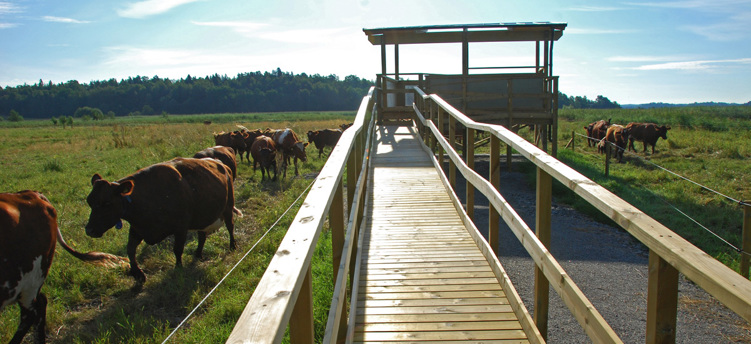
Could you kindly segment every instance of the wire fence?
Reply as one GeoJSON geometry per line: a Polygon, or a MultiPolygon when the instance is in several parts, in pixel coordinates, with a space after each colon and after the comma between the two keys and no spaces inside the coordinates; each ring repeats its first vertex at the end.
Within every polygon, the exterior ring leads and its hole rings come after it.
{"type": "MultiPolygon", "coordinates": [[[[705,190],[715,194],[732,203],[742,206],[749,207],[751,203],[734,198],[688,178],[655,163],[643,157],[628,151],[627,147],[621,147],[611,142],[574,132],[574,135],[582,137],[588,140],[592,140],[596,142],[604,142],[626,153],[630,156],[635,157],[641,161],[653,166],[680,179],[693,184],[705,190]]],[[[751,257],[751,252],[748,252],[731,243],[727,240],[674,205],[655,193],[654,195],[667,205],[672,208],[677,212],[724,243],[742,256],[751,257]]],[[[572,144],[575,137],[572,136],[572,144]]],[[[642,184],[641,187],[646,188],[642,184]]]]}
{"type": "Polygon", "coordinates": [[[317,179],[314,179],[289,207],[285,211],[268,229],[256,242],[240,259],[223,277],[209,292],[193,309],[173,330],[163,341],[162,344],[166,344],[169,340],[192,316],[225,280],[229,276],[272,230],[300,200],[306,193],[317,179]]]}

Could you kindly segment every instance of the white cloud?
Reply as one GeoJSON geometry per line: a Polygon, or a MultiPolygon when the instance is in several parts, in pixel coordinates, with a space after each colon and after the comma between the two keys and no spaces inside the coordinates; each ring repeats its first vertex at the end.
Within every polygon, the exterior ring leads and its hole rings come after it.
{"type": "Polygon", "coordinates": [[[724,65],[751,64],[751,58],[742,58],[740,59],[718,60],[702,60],[694,61],[672,62],[666,63],[645,65],[633,68],[636,70],[705,70],[716,69],[716,68],[724,65]]]}
{"type": "Polygon", "coordinates": [[[199,0],[146,0],[134,3],[130,3],[123,9],[117,11],[118,15],[129,18],[143,18],[148,16],[160,14],[182,5],[198,1],[199,0]]]}
{"type": "Polygon", "coordinates": [[[22,11],[20,7],[12,3],[5,1],[0,1],[0,15],[16,13],[18,13],[22,11]]]}
{"type": "Polygon", "coordinates": [[[84,24],[91,23],[88,21],[83,21],[70,18],[59,17],[53,16],[45,16],[41,18],[44,19],[42,20],[49,22],[65,23],[78,24],[84,24]]]}
{"type": "Polygon", "coordinates": [[[640,56],[614,56],[607,58],[607,61],[616,62],[652,62],[669,61],[673,61],[683,59],[686,57],[680,58],[682,57],[670,56],[652,56],[642,55],[640,56]]]}
{"type": "Polygon", "coordinates": [[[193,25],[228,28],[249,38],[256,38],[278,42],[302,44],[305,43],[321,43],[330,42],[339,38],[343,35],[351,34],[351,28],[312,29],[281,29],[264,23],[228,21],[224,22],[201,22],[193,21],[193,25]]]}
{"type": "Polygon", "coordinates": [[[0,23],[0,29],[5,29],[12,28],[18,26],[18,24],[12,23],[0,23]]]}

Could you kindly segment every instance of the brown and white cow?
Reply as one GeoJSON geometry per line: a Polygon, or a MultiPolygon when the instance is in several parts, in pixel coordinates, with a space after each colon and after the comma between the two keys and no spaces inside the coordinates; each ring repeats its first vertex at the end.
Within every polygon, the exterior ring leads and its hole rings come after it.
{"type": "MultiPolygon", "coordinates": [[[[240,131],[233,132],[226,132],[214,133],[215,145],[229,147],[233,148],[236,153],[241,155],[242,151],[245,151],[248,147],[245,141],[244,137],[240,131]]],[[[240,159],[243,157],[241,156],[240,159]]]]}
{"type": "Polygon", "coordinates": [[[307,134],[309,143],[313,143],[319,152],[319,157],[320,159],[325,147],[335,147],[342,134],[342,129],[322,129],[324,130],[308,131],[307,134]]]}
{"type": "Polygon", "coordinates": [[[256,166],[260,164],[262,176],[263,181],[266,173],[271,179],[271,168],[273,168],[274,174],[273,180],[277,180],[277,168],[275,163],[276,157],[276,146],[272,138],[264,135],[258,136],[251,146],[251,154],[253,158],[253,170],[256,171],[256,166]]]}
{"type": "Polygon", "coordinates": [[[605,136],[598,145],[598,149],[604,152],[607,144],[610,143],[612,148],[615,152],[615,156],[618,160],[618,162],[622,162],[622,159],[626,145],[629,134],[629,131],[621,125],[615,124],[611,124],[608,128],[605,136]]]}
{"type": "Polygon", "coordinates": [[[659,126],[653,123],[641,123],[631,122],[626,127],[629,131],[628,148],[636,152],[633,143],[635,141],[643,142],[643,152],[646,153],[647,145],[652,145],[652,154],[654,154],[656,143],[661,136],[665,140],[667,140],[667,132],[672,127],[663,125],[659,126]]]}
{"type": "Polygon", "coordinates": [[[144,168],[131,175],[114,182],[109,182],[96,173],[91,179],[92,189],[86,200],[92,210],[86,227],[86,234],[94,238],[102,237],[106,231],[113,227],[122,228],[122,219],[130,222],[130,228],[127,251],[130,262],[130,273],[138,282],[144,282],[146,277],[136,262],[136,248],[143,240],[151,246],[174,234],[174,252],[176,259],[176,266],[182,266],[182,255],[189,230],[198,231],[198,245],[194,255],[200,259],[207,234],[213,233],[224,224],[229,232],[229,246],[232,251],[235,247],[233,214],[243,215],[234,206],[233,180],[230,169],[216,159],[206,159],[177,158],[172,160],[144,168]]]}
{"type": "Polygon", "coordinates": [[[610,125],[611,119],[607,121],[601,120],[591,123],[584,127],[587,134],[587,142],[589,147],[598,145],[596,144],[605,137],[607,130],[610,125]]]}
{"type": "Polygon", "coordinates": [[[276,130],[273,135],[273,139],[277,149],[276,160],[278,169],[280,169],[285,179],[286,175],[286,171],[289,158],[294,158],[295,175],[299,175],[297,159],[299,159],[304,162],[307,160],[305,148],[306,148],[308,144],[301,141],[292,129],[287,128],[276,130]]]}
{"type": "Polygon", "coordinates": [[[0,193],[0,309],[18,302],[20,309],[20,323],[10,343],[20,343],[31,327],[35,327],[35,343],[44,343],[46,334],[45,327],[47,298],[40,290],[46,278],[54,256],[56,241],[67,251],[79,259],[103,265],[118,265],[124,263],[124,259],[113,255],[98,252],[80,253],[74,250],[66,244],[58,227],[56,210],[45,196],[35,191],[26,190],[16,193],[0,193]]]}
{"type": "Polygon", "coordinates": [[[211,158],[216,159],[220,161],[230,168],[232,175],[234,181],[236,179],[237,171],[235,153],[234,149],[230,147],[220,146],[216,146],[207,148],[194,154],[193,158],[199,159],[206,158],[211,158]]]}

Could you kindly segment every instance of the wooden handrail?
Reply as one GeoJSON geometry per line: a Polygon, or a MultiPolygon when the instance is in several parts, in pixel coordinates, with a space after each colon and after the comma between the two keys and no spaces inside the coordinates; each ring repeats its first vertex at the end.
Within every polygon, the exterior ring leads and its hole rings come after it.
{"type": "Polygon", "coordinates": [[[490,182],[468,167],[457,153],[445,139],[436,125],[431,121],[424,119],[420,113],[416,111],[418,117],[431,131],[438,142],[465,178],[469,182],[488,199],[489,203],[497,210],[520,242],[543,272],[553,287],[558,293],[591,338],[597,343],[619,343],[622,342],[605,320],[571,279],[549,251],[535,235],[521,217],[490,182]]]}
{"type": "MultiPolygon", "coordinates": [[[[226,343],[277,343],[281,341],[297,303],[298,297],[301,293],[311,293],[310,288],[303,288],[310,274],[311,259],[336,192],[341,181],[350,153],[365,132],[366,119],[372,119],[373,94],[375,89],[372,87],[364,98],[352,126],[344,132],[318,176],[286,234],[229,337],[226,343]]],[[[300,316],[294,325],[312,328],[312,314],[300,316]]],[[[295,331],[291,331],[293,341],[313,343],[313,338],[295,337],[295,331]]],[[[306,312],[306,307],[299,307],[306,312]]]]}
{"type": "Polygon", "coordinates": [[[687,277],[743,318],[751,323],[751,282],[741,276],[652,218],[606,189],[502,126],[479,123],[472,120],[453,107],[435,94],[427,95],[415,87],[416,94],[422,97],[424,101],[435,104],[467,128],[489,132],[500,139],[542,170],[582,197],[644,244],[662,259],[687,277]]]}

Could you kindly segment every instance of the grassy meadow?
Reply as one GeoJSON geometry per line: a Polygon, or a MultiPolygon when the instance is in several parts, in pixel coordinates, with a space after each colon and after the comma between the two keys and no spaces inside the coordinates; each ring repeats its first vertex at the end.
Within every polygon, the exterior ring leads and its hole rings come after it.
{"type": "MultiPolygon", "coordinates": [[[[738,271],[740,254],[676,210],[678,209],[737,247],[741,247],[743,212],[741,205],[666,172],[652,164],[656,164],[736,200],[751,202],[751,107],[738,106],[734,107],[701,107],[645,109],[584,110],[564,109],[559,112],[558,158],[637,207],[711,255],[738,271]],[[604,155],[598,154],[595,147],[588,147],[585,139],[577,135],[574,149],[564,148],[571,138],[572,131],[584,135],[583,126],[597,120],[611,118],[613,123],[625,125],[630,122],[650,122],[669,125],[668,140],[658,139],[654,155],[649,146],[645,155],[641,141],[633,143],[637,152],[626,153],[621,164],[611,159],[610,176],[605,176],[604,155]]],[[[556,185],[558,198],[590,213],[604,221],[610,220],[561,185],[556,185]]]]}
{"type": "MultiPolygon", "coordinates": [[[[309,185],[325,162],[325,158],[318,159],[315,149],[310,148],[308,161],[300,164],[300,176],[295,178],[293,168],[282,182],[261,181],[260,171],[255,172],[246,162],[239,163],[235,190],[236,206],[244,212],[244,217],[235,219],[236,251],[229,251],[228,233],[224,227],[208,237],[201,261],[192,256],[197,244],[194,234],[190,234],[183,257],[183,267],[176,270],[171,238],[152,246],[142,243],[138,249],[138,260],[148,279],[140,289],[122,268],[109,269],[83,263],[58,247],[49,275],[42,290],[48,297],[47,319],[48,343],[160,343],[225,275],[309,185]]],[[[88,238],[83,231],[90,211],[85,199],[91,189],[91,176],[97,172],[110,182],[124,177],[141,168],[177,157],[189,157],[198,151],[214,145],[212,132],[236,130],[236,123],[249,128],[291,128],[303,137],[308,130],[335,127],[352,121],[355,113],[281,113],[277,114],[220,114],[216,115],[132,117],[75,123],[72,127],[55,126],[49,121],[0,122],[0,192],[15,192],[27,189],[39,190],[49,198],[58,211],[58,223],[68,244],[80,251],[101,251],[126,256],[128,225],[119,230],[113,228],[98,239],[88,238]]],[[[169,341],[173,343],[224,343],[297,211],[296,205],[169,341]]],[[[333,286],[331,261],[330,234],[326,231],[320,238],[313,267],[316,315],[324,323],[316,324],[317,338],[322,338],[333,286]]],[[[15,304],[0,312],[0,343],[9,342],[18,324],[19,310],[15,304]]],[[[33,337],[30,332],[24,340],[30,344],[33,337]]]]}

